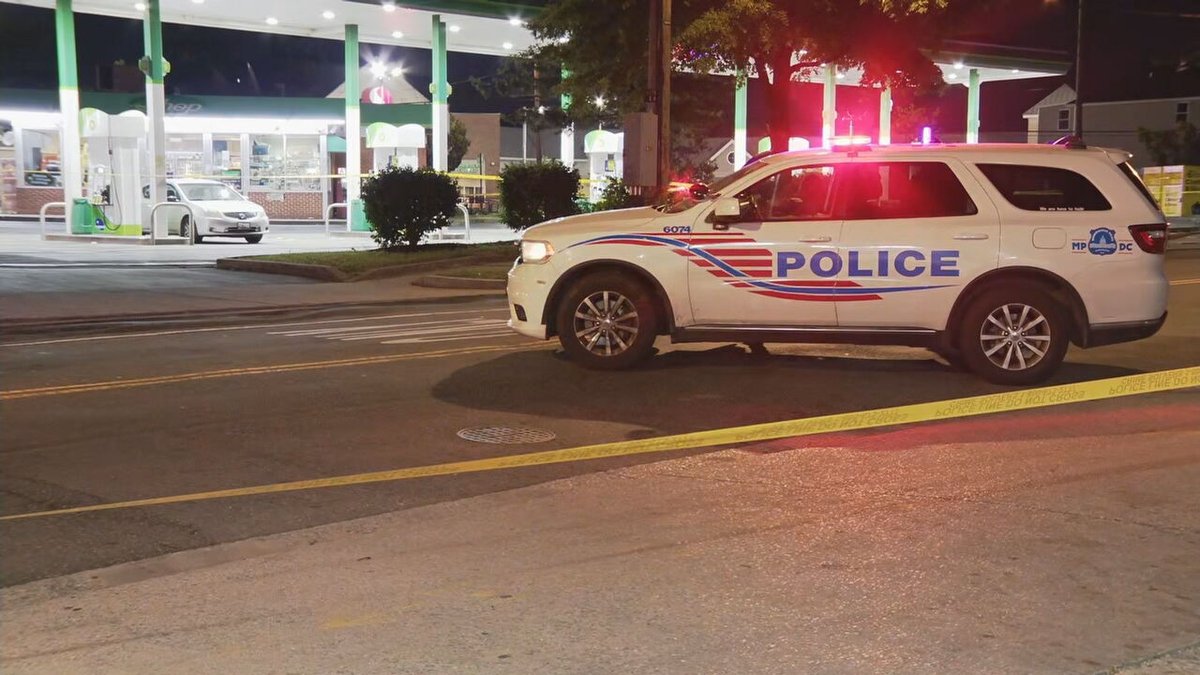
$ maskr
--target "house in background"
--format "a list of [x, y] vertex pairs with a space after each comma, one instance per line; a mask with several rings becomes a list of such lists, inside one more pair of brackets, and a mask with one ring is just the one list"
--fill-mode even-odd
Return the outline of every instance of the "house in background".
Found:
[[[1123, 149], [1133, 154], [1132, 164], [1139, 169], [1156, 163], [1138, 137], [1139, 128], [1160, 131], [1174, 129], [1180, 124], [1189, 122], [1200, 127], [1200, 95], [1180, 97], [1113, 101], [1083, 102], [1083, 137], [1089, 144]], [[1075, 91], [1065, 84], [1024, 113], [1030, 143], [1048, 143], [1071, 133], [1074, 126], [1074, 111]]]

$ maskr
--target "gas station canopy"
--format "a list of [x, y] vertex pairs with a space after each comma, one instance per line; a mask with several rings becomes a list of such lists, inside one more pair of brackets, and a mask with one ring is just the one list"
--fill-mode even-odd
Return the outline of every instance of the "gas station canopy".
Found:
[[[160, 0], [161, 20], [169, 23], [337, 40], [343, 40], [345, 24], [359, 25], [359, 41], [375, 44], [428, 48], [432, 41], [432, 16], [439, 13], [448, 22], [447, 51], [494, 55], [513, 54], [533, 45], [533, 36], [522, 22], [542, 9], [539, 2], [501, 2], [490, 0], [402, 0], [397, 3], [363, 0]], [[134, 0], [81, 0], [74, 3], [74, 12], [138, 19], [145, 16], [145, 4]], [[18, 4], [54, 9], [55, 0], [18, 0]]]

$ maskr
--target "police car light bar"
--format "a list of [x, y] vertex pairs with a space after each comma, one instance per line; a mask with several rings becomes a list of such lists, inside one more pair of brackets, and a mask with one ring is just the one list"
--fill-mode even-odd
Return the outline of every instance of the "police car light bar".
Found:
[[870, 145], [872, 137], [863, 135], [853, 135], [851, 136], [841, 136], [831, 137], [830, 142], [832, 147], [861, 146]]

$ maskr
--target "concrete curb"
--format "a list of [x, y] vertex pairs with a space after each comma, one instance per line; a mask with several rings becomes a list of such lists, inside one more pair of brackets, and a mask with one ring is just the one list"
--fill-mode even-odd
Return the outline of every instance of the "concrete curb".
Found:
[[342, 282], [350, 280], [348, 275], [330, 266], [256, 260], [245, 258], [223, 258], [216, 261], [217, 269], [304, 277], [327, 282]]
[[497, 290], [504, 290], [506, 286], [506, 280], [500, 279], [483, 279], [437, 275], [430, 275], [421, 277], [413, 281], [414, 285], [423, 287], [436, 288], [459, 289]]
[[[509, 260], [486, 256], [469, 256], [411, 263], [373, 269], [355, 276], [351, 276], [331, 266], [259, 260], [243, 257], [218, 259], [216, 265], [218, 269], [296, 276], [328, 282], [352, 282], [377, 280], [405, 276], [442, 269], [496, 262], [509, 262]], [[477, 288], [472, 286], [450, 286], [447, 288]]]

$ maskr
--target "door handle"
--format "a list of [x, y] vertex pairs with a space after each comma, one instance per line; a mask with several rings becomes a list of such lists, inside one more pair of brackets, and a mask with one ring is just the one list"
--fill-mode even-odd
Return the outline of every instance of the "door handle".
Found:
[[817, 237], [807, 238], [803, 238], [796, 240], [800, 243], [827, 243], [832, 241], [832, 237], [828, 236], [819, 236]]
[[968, 233], [966, 234], [962, 234], [954, 235], [953, 239], [958, 240], [988, 240], [990, 235], [982, 233]]

